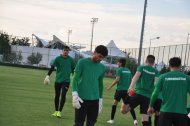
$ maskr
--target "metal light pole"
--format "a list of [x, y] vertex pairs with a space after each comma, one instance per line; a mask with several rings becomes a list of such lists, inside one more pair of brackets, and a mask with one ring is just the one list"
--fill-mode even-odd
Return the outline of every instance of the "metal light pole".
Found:
[[68, 30], [67, 34], [68, 32], [68, 46], [69, 44], [69, 39], [70, 35], [72, 32], [72, 30]]
[[149, 52], [148, 54], [150, 54], [151, 42], [153, 40], [161, 38], [159, 37], [155, 37], [157, 38], [152, 38], [150, 39]]
[[145, 18], [146, 14], [147, 0], [145, 0], [144, 5], [144, 9], [142, 23], [141, 32], [140, 41], [139, 50], [138, 61], [138, 65], [140, 65], [141, 60], [142, 46], [143, 40], [144, 30]]
[[93, 38], [94, 26], [94, 25], [97, 21], [98, 23], [98, 18], [92, 18], [91, 22], [92, 24], [92, 30], [91, 39], [91, 43], [90, 47], [91, 45], [90, 49], [92, 52], [92, 48]]

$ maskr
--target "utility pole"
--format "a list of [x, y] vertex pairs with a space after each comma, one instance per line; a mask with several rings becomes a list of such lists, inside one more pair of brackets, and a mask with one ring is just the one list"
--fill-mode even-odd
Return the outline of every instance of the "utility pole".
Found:
[[69, 44], [69, 39], [70, 35], [72, 32], [72, 30], [68, 30], [67, 34], [68, 32], [68, 46]]
[[94, 32], [93, 34], [94, 30], [94, 25], [97, 21], [98, 23], [98, 18], [92, 18], [91, 22], [92, 24], [92, 31], [91, 38], [91, 42], [90, 47], [91, 45], [90, 49], [92, 52], [92, 46], [93, 40], [93, 36]]
[[140, 41], [139, 50], [138, 61], [138, 65], [140, 65], [141, 61], [142, 47], [143, 40], [144, 30], [145, 18], [146, 14], [147, 0], [145, 0], [144, 4], [144, 8], [143, 17], [141, 31]]

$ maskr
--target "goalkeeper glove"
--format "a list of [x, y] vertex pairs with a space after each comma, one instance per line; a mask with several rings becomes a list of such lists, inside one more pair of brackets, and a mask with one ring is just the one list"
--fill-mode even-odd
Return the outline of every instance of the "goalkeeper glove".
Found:
[[47, 85], [51, 84], [50, 83], [50, 77], [51, 76], [47, 75], [44, 80], [44, 84]]
[[79, 97], [77, 92], [75, 91], [73, 91], [72, 94], [72, 103], [73, 107], [77, 109], [81, 108], [81, 103], [83, 103], [83, 100]]
[[190, 111], [187, 116], [188, 116], [189, 119], [190, 117]]
[[103, 99], [101, 97], [99, 100], [99, 114], [100, 114], [103, 108]]

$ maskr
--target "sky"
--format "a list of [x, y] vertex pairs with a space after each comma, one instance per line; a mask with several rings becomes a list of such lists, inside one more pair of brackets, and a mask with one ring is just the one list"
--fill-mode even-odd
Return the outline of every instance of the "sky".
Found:
[[[139, 46], [142, 22], [144, 4], [144, 0], [0, 0], [0, 30], [8, 33], [14, 36], [30, 37], [34, 34], [43, 39], [52, 40], [53, 35], [55, 35], [66, 43], [68, 40], [68, 30], [73, 30], [69, 37], [70, 43], [77, 43], [90, 45], [91, 39], [92, 24], [91, 22], [92, 18], [98, 18], [98, 22], [94, 24], [94, 30], [93, 45], [98, 45], [100, 44], [107, 45], [112, 39], [119, 48], [138, 48]], [[148, 0], [146, 11], [146, 16], [144, 33], [143, 46], [144, 48], [149, 47], [150, 39], [152, 47], [179, 44], [185, 44], [187, 41], [187, 36], [190, 31], [190, 0]], [[160, 37], [160, 39], [152, 39], [156, 37]]]

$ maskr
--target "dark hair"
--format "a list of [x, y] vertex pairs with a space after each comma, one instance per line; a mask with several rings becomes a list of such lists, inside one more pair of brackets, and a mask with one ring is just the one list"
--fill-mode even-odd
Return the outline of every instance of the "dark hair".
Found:
[[104, 46], [104, 45], [100, 45], [96, 47], [95, 50], [96, 53], [99, 53], [104, 56], [104, 57], [108, 55], [108, 52], [107, 47]]
[[153, 64], [154, 64], [155, 60], [155, 56], [153, 55], [148, 55], [146, 59], [147, 62]]
[[170, 58], [169, 63], [170, 66], [173, 67], [180, 67], [181, 63], [181, 59], [178, 57], [172, 57], [174, 58]]
[[120, 65], [123, 67], [125, 67], [126, 63], [126, 59], [122, 58], [120, 58], [118, 62], [122, 64]]
[[63, 50], [69, 50], [70, 52], [70, 50], [69, 46], [65, 46], [64, 45]]

